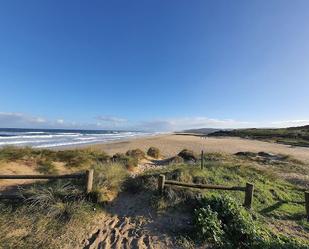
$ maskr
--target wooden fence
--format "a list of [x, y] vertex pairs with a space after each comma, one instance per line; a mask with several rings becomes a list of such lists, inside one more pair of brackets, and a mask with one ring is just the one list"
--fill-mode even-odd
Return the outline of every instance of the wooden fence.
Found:
[[[91, 169], [92, 170], [88, 170], [84, 173], [71, 174], [59, 175], [0, 175], [0, 179], [48, 179], [84, 179], [85, 181], [85, 192], [89, 194], [92, 190], [93, 182], [93, 172], [95, 172]], [[12, 195], [1, 195], [0, 193], [0, 199], [5, 199], [10, 198], [15, 196]]]
[[254, 186], [254, 185], [250, 183], [247, 183], [245, 187], [237, 186], [232, 186], [212, 185], [187, 183], [169, 180], [165, 180], [165, 175], [160, 175], [158, 181], [158, 189], [160, 193], [164, 193], [163, 192], [165, 185], [172, 185], [176, 186], [192, 188], [205, 189], [225, 190], [232, 191], [241, 191], [245, 192], [244, 206], [249, 209], [251, 209], [252, 205]]
[[[165, 175], [160, 175], [158, 179], [158, 189], [159, 193], [163, 193], [165, 185], [172, 185], [182, 187], [192, 188], [205, 189], [223, 190], [232, 191], [241, 191], [245, 192], [244, 204], [243, 204], [247, 209], [251, 209], [252, 205], [254, 188], [254, 185], [250, 183], [246, 183], [246, 187], [238, 186], [229, 186], [217, 185], [199, 184], [187, 183], [165, 179]], [[309, 220], [309, 192], [305, 192], [305, 204], [306, 216], [308, 222]]]

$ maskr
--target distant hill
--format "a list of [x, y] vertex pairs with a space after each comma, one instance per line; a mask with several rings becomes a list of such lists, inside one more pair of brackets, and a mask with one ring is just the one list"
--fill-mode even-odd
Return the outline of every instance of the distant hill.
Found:
[[189, 133], [196, 134], [207, 135], [211, 133], [213, 133], [219, 131], [220, 131], [220, 129], [210, 128], [200, 128], [198, 129], [190, 129], [179, 132], [177, 133]]
[[273, 129], [260, 128], [262, 129], [257, 128], [243, 129], [225, 130], [221, 130], [208, 134], [208, 136], [229, 136], [245, 138], [256, 139], [267, 141], [269, 141], [286, 144], [296, 146], [300, 146], [309, 147], [309, 125], [304, 126], [296, 127], [283, 128]]

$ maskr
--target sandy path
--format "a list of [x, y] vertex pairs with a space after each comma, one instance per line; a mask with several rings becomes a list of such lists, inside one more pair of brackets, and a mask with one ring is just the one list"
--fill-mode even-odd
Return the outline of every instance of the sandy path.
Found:
[[159, 216], [156, 213], [151, 207], [147, 196], [143, 193], [135, 194], [125, 193], [121, 193], [114, 202], [107, 206], [108, 215], [104, 219], [101, 224], [83, 243], [83, 249], [100, 249], [104, 248], [109, 249], [156, 249], [179, 248], [175, 242], [175, 238], [172, 234], [177, 234], [177, 232], [170, 229], [182, 229], [187, 226], [189, 219], [187, 216], [176, 213]]
[[164, 156], [172, 156], [176, 154], [181, 150], [185, 148], [200, 152], [202, 149], [207, 152], [214, 152], [235, 153], [241, 151], [249, 151], [256, 152], [263, 151], [273, 153], [277, 153], [290, 155], [309, 164], [309, 148], [299, 147], [292, 147], [287, 145], [265, 142], [254, 140], [245, 139], [229, 137], [216, 138], [212, 137], [202, 138], [203, 137], [184, 135], [159, 135], [159, 136], [144, 138], [133, 139], [128, 141], [116, 142], [89, 146], [92, 147], [101, 149], [110, 154], [113, 154], [119, 152], [125, 152], [130, 149], [139, 148], [146, 151], [150, 146], [158, 147], [162, 152]]

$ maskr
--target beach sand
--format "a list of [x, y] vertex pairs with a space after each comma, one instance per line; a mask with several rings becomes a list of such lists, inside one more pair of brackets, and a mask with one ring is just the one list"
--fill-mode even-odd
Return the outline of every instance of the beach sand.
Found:
[[183, 135], [170, 134], [166, 135], [160, 135], [149, 137], [139, 138], [123, 141], [92, 145], [86, 147], [102, 150], [111, 155], [112, 155], [118, 152], [123, 153], [130, 149], [140, 148], [145, 151], [151, 146], [158, 147], [165, 157], [173, 156], [180, 152], [184, 148], [192, 150], [199, 153], [203, 150], [206, 152], [223, 152], [232, 154], [241, 151], [245, 151], [258, 152], [262, 151], [272, 153], [290, 155], [299, 160], [309, 163], [309, 148], [301, 147], [293, 147], [286, 145], [255, 140], [230, 137], [222, 137], [218, 138], [212, 137], [204, 137], [189, 135]]

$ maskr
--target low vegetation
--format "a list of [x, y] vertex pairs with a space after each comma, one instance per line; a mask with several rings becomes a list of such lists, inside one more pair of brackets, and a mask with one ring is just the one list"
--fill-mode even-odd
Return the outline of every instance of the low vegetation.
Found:
[[58, 171], [54, 164], [51, 160], [47, 159], [43, 160], [41, 159], [36, 162], [37, 164], [37, 170], [39, 173], [46, 174], [54, 174], [58, 173]]
[[150, 147], [147, 152], [147, 155], [153, 158], [157, 159], [161, 156], [160, 154], [160, 150], [158, 148], [154, 147]]
[[104, 164], [100, 163], [96, 164], [93, 168], [95, 173], [94, 178], [94, 187], [92, 195], [95, 197], [95, 202], [99, 203], [103, 203], [115, 198], [120, 191], [121, 193], [123, 183], [127, 180], [129, 176], [128, 172], [126, 168], [122, 163], [115, 163]]
[[138, 159], [134, 157], [129, 156], [125, 154], [120, 153], [116, 153], [112, 158], [113, 162], [116, 162], [121, 164], [125, 166], [126, 168], [131, 170], [138, 166]]
[[182, 150], [182, 151], [178, 153], [178, 156], [182, 158], [183, 160], [188, 161], [196, 162], [198, 157], [197, 157], [196, 153], [195, 153], [191, 150], [186, 149]]
[[254, 248], [263, 249], [268, 248], [279, 249], [288, 248], [292, 249], [309, 248], [297, 239], [292, 239], [282, 235], [276, 235], [268, 229], [255, 217], [243, 207], [238, 204], [235, 199], [227, 196], [202, 198], [196, 210], [195, 208], [194, 219], [194, 232], [199, 241], [209, 242], [213, 248]]
[[95, 219], [98, 218], [103, 211], [100, 206], [88, 201], [86, 197], [82, 194], [82, 190], [74, 183], [57, 181], [41, 184], [37, 184], [28, 189], [22, 194], [23, 198], [19, 202], [9, 201], [0, 203], [0, 248], [27, 248], [31, 249], [38, 248], [75, 248], [79, 247], [80, 241], [80, 237], [83, 237], [93, 224]]
[[[17, 202], [10, 200], [0, 203], [0, 248], [79, 248], [82, 238], [86, 238], [96, 225], [96, 221], [103, 217], [107, 211], [112, 209], [113, 205], [107, 209], [105, 204], [119, 200], [119, 194], [126, 194], [126, 202], [131, 198], [137, 208], [149, 208], [160, 216], [166, 215], [170, 221], [174, 219], [171, 230], [171, 237], [177, 238], [178, 245], [184, 248], [259, 248], [300, 249], [309, 248], [309, 225], [305, 219], [304, 196], [307, 182], [291, 181], [289, 175], [309, 175], [308, 166], [299, 161], [288, 156], [246, 152], [230, 155], [218, 153], [204, 153], [204, 169], [200, 168], [200, 156], [189, 150], [183, 150], [167, 165], [146, 171], [132, 178], [128, 166], [137, 167], [144, 159], [145, 155], [139, 150], [132, 150], [125, 154], [116, 154], [111, 157], [100, 151], [86, 150], [71, 150], [65, 151], [37, 150], [26, 148], [6, 147], [0, 150], [0, 159], [3, 163], [12, 161], [23, 163], [31, 161], [37, 171], [43, 174], [61, 173], [56, 166], [59, 162], [66, 168], [76, 172], [94, 168], [94, 191], [88, 195], [84, 194], [84, 184], [82, 180], [37, 182], [20, 190], [21, 200]], [[172, 187], [166, 186], [163, 196], [157, 193], [157, 180], [159, 174], [164, 174], [167, 179], [190, 183], [213, 184], [232, 186], [244, 186], [248, 182], [253, 183], [255, 187], [252, 210], [247, 210], [241, 206], [244, 200], [244, 192], [208, 190], [203, 191], [194, 189]], [[182, 221], [183, 217], [187, 217], [187, 221]]]
[[138, 149], [134, 149], [132, 150], [128, 150], [126, 153], [127, 156], [134, 158], [138, 160], [141, 160], [145, 158], [145, 154], [142, 150]]
[[249, 129], [222, 130], [218, 131], [208, 134], [208, 136], [229, 136], [245, 138], [257, 139], [274, 142], [281, 143], [294, 146], [300, 146], [309, 147], [309, 125], [305, 126], [276, 129], [255, 129], [257, 128]]

